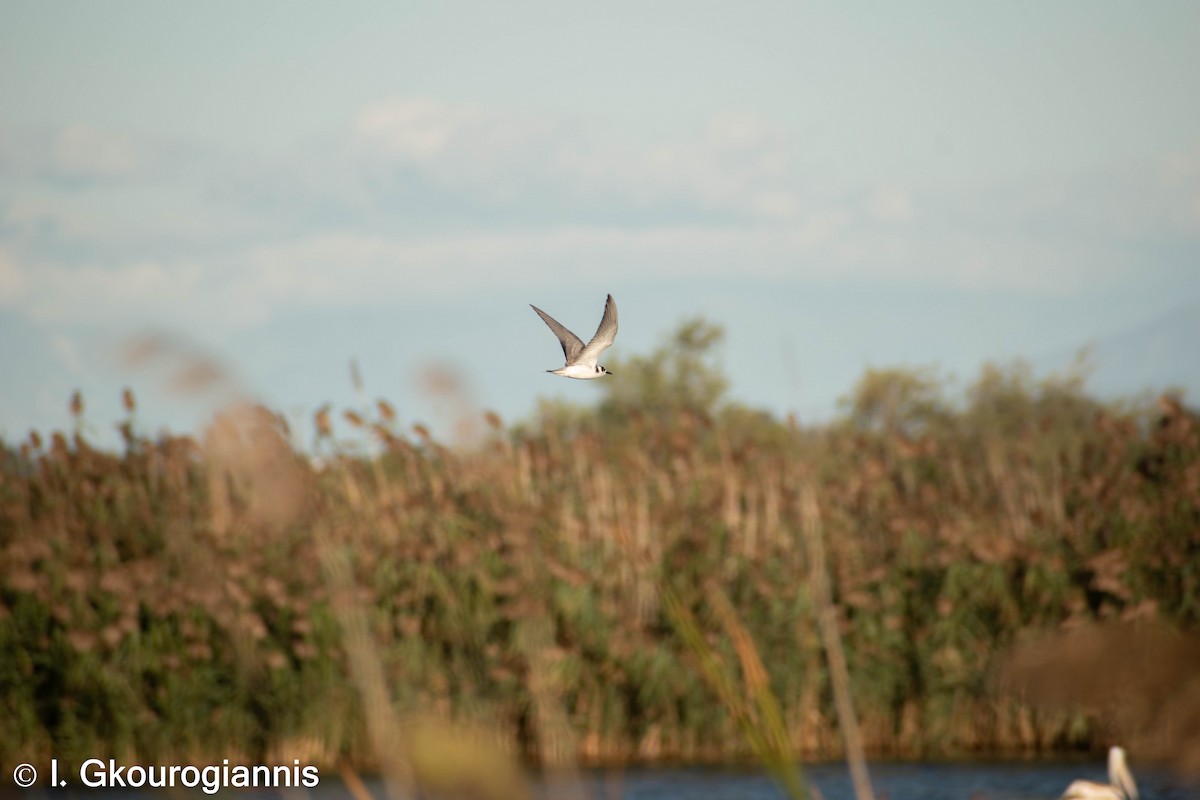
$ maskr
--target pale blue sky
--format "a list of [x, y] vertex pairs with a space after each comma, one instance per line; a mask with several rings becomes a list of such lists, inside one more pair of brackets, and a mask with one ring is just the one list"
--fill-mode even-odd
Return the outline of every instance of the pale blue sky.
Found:
[[395, 400], [404, 419], [439, 422], [439, 405], [416, 388], [423, 365], [438, 362], [465, 371], [472, 400], [511, 419], [532, 413], [537, 396], [595, 397], [597, 386], [548, 378], [558, 347], [526, 304], [534, 302], [586, 336], [611, 290], [622, 310], [618, 354], [646, 352], [684, 315], [704, 315], [728, 329], [723, 359], [738, 399], [776, 411], [826, 417], [866, 365], [934, 365], [968, 379], [984, 359], [1024, 356], [1048, 367], [1097, 342], [1098, 388], [1117, 392], [1174, 383], [1200, 393], [1200, 359], [1177, 341], [1200, 313], [1200, 8], [1192, 3], [610, 3], [600, 7], [558, 3], [318, 4], [11, 2], [0, 5], [0, 354], [7, 377], [0, 389], [0, 436], [63, 423], [67, 395], [79, 385], [91, 400], [89, 422], [108, 432], [123, 384], [144, 395], [143, 424], [198, 425], [207, 406], [168, 396], [161, 371], [123, 368], [114, 354], [131, 335], [160, 330], [224, 363], [241, 388], [288, 412], [354, 402], [345, 364], [361, 360], [369, 394]]

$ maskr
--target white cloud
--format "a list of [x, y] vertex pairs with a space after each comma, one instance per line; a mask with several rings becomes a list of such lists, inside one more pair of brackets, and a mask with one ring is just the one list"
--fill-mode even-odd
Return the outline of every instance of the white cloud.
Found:
[[[1173, 239], [1194, 250], [1200, 181], [1200, 158], [1193, 152], [1167, 162], [1084, 176], [1000, 186], [849, 186], [814, 190], [798, 171], [788, 133], [755, 115], [717, 114], [686, 137], [642, 143], [566, 119], [419, 100], [393, 99], [368, 106], [355, 118], [342, 145], [297, 154], [251, 173], [247, 215], [237, 214], [238, 185], [226, 183], [240, 162], [199, 176], [213, 184], [178, 185], [178, 196], [142, 195], [123, 185], [90, 190], [93, 205], [74, 205], [69, 187], [30, 196], [0, 194], [0, 305], [44, 321], [239, 327], [260, 322], [283, 309], [400, 304], [431, 295], [591, 279], [598, 274], [625, 281], [741, 275], [804, 282], [949, 286], [1060, 294], [1108, 281], [1135, 280], [1154, 266], [1137, 247]], [[53, 137], [55, 162], [82, 174], [115, 176], [143, 169], [120, 137], [72, 128]], [[527, 212], [517, 220], [503, 215], [517, 206]]]
[[72, 376], [78, 376], [84, 373], [83, 364], [78, 349], [71, 338], [61, 333], [52, 335], [50, 341], [52, 348]]
[[0, 173], [20, 177], [34, 176], [69, 182], [118, 181], [145, 177], [159, 162], [162, 149], [160, 145], [139, 139], [121, 132], [76, 123], [52, 129], [19, 128], [12, 126], [0, 126]]
[[11, 254], [4, 249], [0, 247], [0, 304], [15, 306], [16, 302], [23, 294], [26, 287], [26, 279], [24, 273], [20, 270]]
[[795, 181], [786, 133], [753, 114], [722, 114], [712, 117], [696, 136], [680, 141], [640, 144], [568, 120], [418, 99], [398, 98], [371, 104], [358, 115], [352, 127], [353, 146], [368, 158], [375, 174], [408, 167], [441, 186], [468, 191], [496, 203], [537, 195], [569, 200], [598, 201], [640, 209], [667, 202], [773, 218], [796, 215], [802, 206], [792, 189]]
[[2, 304], [20, 309], [39, 322], [163, 323], [244, 325], [258, 322], [281, 309], [402, 303], [462, 291], [482, 291], [515, 284], [540, 285], [602, 273], [609, 279], [627, 281], [650, 275], [661, 277], [722, 276], [734, 270], [747, 274], [786, 276], [798, 269], [820, 270], [815, 261], [804, 267], [803, 254], [829, 239], [830, 223], [822, 220], [815, 226], [781, 230], [683, 226], [637, 230], [576, 226], [540, 231], [454, 234], [448, 236], [395, 239], [349, 233], [323, 234], [275, 244], [254, 246], [229, 259], [204, 264], [143, 262], [75, 267], [43, 263], [19, 266], [14, 262], [1, 262], [0, 280], [22, 291], [5, 294]]
[[1106, 262], [1047, 251], [1019, 242], [978, 241], [968, 234], [938, 238], [876, 230], [851, 213], [835, 211], [788, 225], [726, 226], [683, 225], [642, 228], [571, 226], [531, 231], [469, 232], [427, 237], [389, 237], [337, 231], [252, 247], [210, 262], [146, 262], [78, 267], [43, 264], [18, 267], [15, 262], [0, 260], [0, 286], [16, 287], [2, 303], [19, 308], [41, 322], [239, 327], [259, 323], [281, 311], [324, 307], [395, 306], [458, 293], [595, 280], [628, 283], [644, 280], [721, 278], [731, 275], [808, 283], [919, 283], [1052, 293], [1071, 291], [1106, 268]]
[[147, 164], [142, 152], [130, 137], [86, 125], [77, 124], [68, 126], [59, 131], [49, 144], [49, 164], [56, 174], [69, 178], [106, 179], [129, 177], [139, 174], [146, 168]]
[[103, 236], [104, 231], [93, 220], [65, 204], [43, 197], [19, 196], [5, 203], [0, 203], [0, 230], [6, 229], [25, 236], [35, 236], [51, 230], [56, 235], [68, 238]]
[[455, 156], [451, 151], [478, 148], [480, 128], [485, 133], [503, 124], [506, 118], [499, 115], [487, 115], [481, 108], [449, 105], [426, 99], [416, 98], [373, 103], [362, 110], [353, 123], [353, 131], [356, 138], [395, 158], [428, 164], [433, 163], [446, 156]]
[[911, 197], [907, 191], [894, 187], [882, 187], [875, 190], [868, 199], [866, 205], [867, 212], [877, 219], [883, 222], [898, 223], [911, 221], [913, 217], [913, 207]]
[[20, 290], [12, 294], [0, 294], [0, 304], [19, 311], [40, 322], [132, 322], [155, 318], [189, 320], [197, 315], [188, 309], [201, 307], [215, 299], [205, 289], [203, 278], [206, 269], [198, 265], [139, 262], [111, 265], [91, 264], [79, 267], [43, 262], [19, 262], [15, 258], [4, 267], [5, 280]]

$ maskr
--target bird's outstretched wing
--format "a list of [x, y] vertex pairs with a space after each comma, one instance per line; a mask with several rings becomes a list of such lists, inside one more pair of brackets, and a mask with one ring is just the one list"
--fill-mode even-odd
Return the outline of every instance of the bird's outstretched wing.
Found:
[[531, 304], [531, 308], [538, 314], [556, 336], [561, 344], [567, 364], [571, 364], [585, 348], [583, 342], [576, 335], [545, 312]]
[[618, 318], [616, 304], [611, 294], [609, 293], [602, 319], [594, 336], [578, 356], [576, 362], [590, 366], [595, 366], [601, 353], [613, 344], [618, 330]]

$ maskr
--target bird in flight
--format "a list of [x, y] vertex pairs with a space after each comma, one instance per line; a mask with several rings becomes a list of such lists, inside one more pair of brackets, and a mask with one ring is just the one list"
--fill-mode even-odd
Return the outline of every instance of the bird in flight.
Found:
[[613, 297], [609, 293], [603, 315], [596, 333], [586, 347], [577, 336], [549, 315], [535, 306], [530, 305], [557, 337], [562, 347], [566, 361], [563, 367], [548, 372], [565, 377], [584, 380], [595, 379], [607, 374], [613, 374], [597, 363], [600, 354], [612, 344], [617, 333], [617, 309]]

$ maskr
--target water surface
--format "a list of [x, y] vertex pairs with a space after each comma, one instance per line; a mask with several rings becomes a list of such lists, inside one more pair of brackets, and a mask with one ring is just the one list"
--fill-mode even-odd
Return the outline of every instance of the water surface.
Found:
[[[1079, 778], [1106, 782], [1106, 767], [1102, 761], [1069, 763], [1006, 762], [1002, 763], [889, 763], [871, 764], [871, 776], [877, 800], [1047, 800], [1058, 798], [1072, 780]], [[684, 768], [640, 768], [584, 773], [585, 792], [573, 796], [598, 800], [777, 800], [786, 797], [762, 769], [688, 767]], [[1200, 784], [1189, 785], [1167, 771], [1145, 768], [1134, 771], [1142, 800], [1200, 800]], [[806, 767], [805, 776], [826, 800], [853, 800], [854, 792], [845, 764], [823, 764]], [[560, 791], [541, 794], [548, 800]]]

